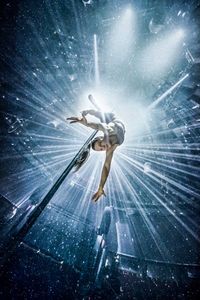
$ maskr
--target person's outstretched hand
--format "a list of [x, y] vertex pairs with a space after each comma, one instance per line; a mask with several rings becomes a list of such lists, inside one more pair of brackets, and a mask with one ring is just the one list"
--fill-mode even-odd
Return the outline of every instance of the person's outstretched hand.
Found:
[[106, 196], [106, 195], [103, 189], [101, 188], [99, 188], [97, 192], [93, 195], [92, 200], [95, 202], [97, 202], [99, 198], [103, 195]]
[[87, 124], [87, 120], [83, 114], [82, 117], [70, 117], [66, 119], [69, 120], [70, 120], [70, 124], [75, 123], [80, 123], [84, 125]]

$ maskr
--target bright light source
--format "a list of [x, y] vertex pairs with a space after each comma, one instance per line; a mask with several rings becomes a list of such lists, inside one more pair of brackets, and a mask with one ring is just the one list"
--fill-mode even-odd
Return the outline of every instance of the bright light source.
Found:
[[180, 29], [176, 31], [177, 38], [183, 38], [185, 35], [185, 33], [183, 29]]
[[161, 38], [154, 41], [144, 50], [141, 56], [140, 65], [139, 64], [140, 72], [147, 78], [153, 76], [158, 77], [165, 74], [171, 67], [175, 62], [179, 60], [181, 51], [182, 43], [184, 32], [181, 28], [165, 35]]
[[132, 16], [133, 12], [131, 7], [130, 6], [126, 8], [125, 13], [127, 17]]
[[99, 85], [100, 81], [99, 67], [98, 56], [98, 49], [97, 40], [97, 36], [98, 35], [94, 34], [94, 54], [95, 70], [95, 81], [96, 85]]
[[128, 6], [123, 12], [123, 13], [114, 25], [111, 33], [110, 34], [108, 41], [107, 52], [110, 62], [115, 65], [115, 64], [119, 65], [123, 63], [125, 59], [131, 58], [130, 57], [130, 56], [133, 50], [133, 44], [135, 41], [135, 15], [133, 14], [133, 10]]

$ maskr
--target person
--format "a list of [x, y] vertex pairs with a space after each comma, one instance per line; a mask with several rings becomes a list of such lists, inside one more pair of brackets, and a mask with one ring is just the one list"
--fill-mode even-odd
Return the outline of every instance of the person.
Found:
[[[87, 127], [103, 132], [103, 136], [99, 136], [94, 138], [86, 147], [79, 158], [76, 163], [76, 171], [85, 163], [89, 156], [91, 147], [95, 151], [106, 151], [106, 156], [102, 171], [101, 176], [99, 187], [97, 192], [93, 195], [92, 199], [95, 203], [102, 195], [106, 196], [104, 190], [104, 186], [108, 177], [114, 152], [118, 146], [124, 142], [125, 131], [125, 127], [122, 121], [116, 118], [115, 113], [102, 113], [101, 111], [95, 110], [89, 109], [91, 110], [85, 110], [81, 112], [82, 116], [80, 117], [70, 117], [66, 119], [72, 123], [79, 123]], [[86, 118], [87, 115], [91, 115], [99, 119], [101, 122], [89, 122]], [[93, 101], [95, 101], [92, 95], [89, 95], [88, 98]]]

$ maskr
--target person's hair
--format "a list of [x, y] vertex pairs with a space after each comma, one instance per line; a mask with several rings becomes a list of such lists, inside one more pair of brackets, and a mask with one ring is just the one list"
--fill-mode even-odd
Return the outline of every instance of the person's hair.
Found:
[[77, 160], [75, 164], [75, 172], [77, 172], [87, 160], [89, 157], [90, 153], [91, 143], [89, 143], [82, 152], [80, 156]]
[[102, 137], [98, 137], [94, 138], [91, 142], [91, 146], [94, 151], [95, 149], [95, 145], [96, 141], [97, 141]]
[[94, 151], [94, 146], [96, 142], [97, 141], [101, 138], [100, 136], [95, 138], [85, 147], [85, 148], [82, 152], [80, 156], [77, 160], [75, 164], [75, 172], [77, 172], [83, 165], [88, 159], [90, 154], [90, 152], [91, 146]]

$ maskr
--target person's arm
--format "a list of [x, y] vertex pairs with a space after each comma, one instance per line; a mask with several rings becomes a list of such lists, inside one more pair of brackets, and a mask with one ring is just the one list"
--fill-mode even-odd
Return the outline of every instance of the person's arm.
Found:
[[99, 187], [97, 192], [93, 195], [92, 200], [96, 201], [95, 202], [103, 195], [105, 195], [105, 193], [103, 189], [109, 174], [112, 160], [113, 155], [115, 148], [116, 150], [117, 145], [113, 145], [109, 150], [107, 150], [106, 154], [106, 158], [104, 163], [102, 171], [101, 176]]
[[84, 115], [81, 116], [83, 117], [71, 117], [66, 119], [71, 121], [69, 122], [72, 123], [80, 123], [85, 126], [99, 131], [103, 131], [106, 136], [107, 134], [108, 127], [106, 123], [100, 123], [92, 122], [88, 122]]
[[106, 157], [103, 167], [102, 171], [101, 178], [99, 186], [100, 187], [98, 188], [103, 190], [105, 184], [108, 177], [110, 171], [111, 163], [114, 151], [113, 149], [111, 150], [107, 150], [106, 153]]
[[109, 133], [108, 131], [109, 127], [106, 123], [102, 123], [88, 122], [84, 114], [82, 112], [82, 117], [71, 117], [66, 119], [71, 121], [69, 122], [72, 123], [80, 123], [85, 126], [88, 127], [89, 127], [95, 130], [102, 131], [104, 134], [104, 141], [107, 146], [110, 147], [109, 138]]
[[92, 128], [96, 130], [101, 131], [104, 133], [104, 141], [107, 146], [110, 147], [109, 138], [109, 130], [108, 132], [109, 127], [106, 123], [102, 123], [86, 122], [88, 123], [84, 125], [91, 128]]
[[90, 109], [91, 110], [86, 110], [82, 111], [82, 115], [87, 116], [85, 115], [89, 114], [96, 117], [96, 118], [100, 119], [101, 122], [103, 118], [103, 116], [102, 112], [96, 110]]
[[95, 99], [94, 98], [92, 94], [90, 94], [89, 93], [88, 98], [93, 105], [98, 109], [96, 110], [91, 109], [89, 110], [84, 110], [82, 113], [82, 115], [86, 116], [88, 114], [92, 115], [99, 119], [100, 119], [101, 122], [105, 121], [104, 120], [104, 115], [100, 108], [98, 106]]
[[107, 135], [108, 130], [107, 126], [108, 127], [106, 123], [101, 123], [91, 122], [87, 122], [87, 124], [84, 124], [84, 125], [93, 129], [101, 131], [106, 135]]

